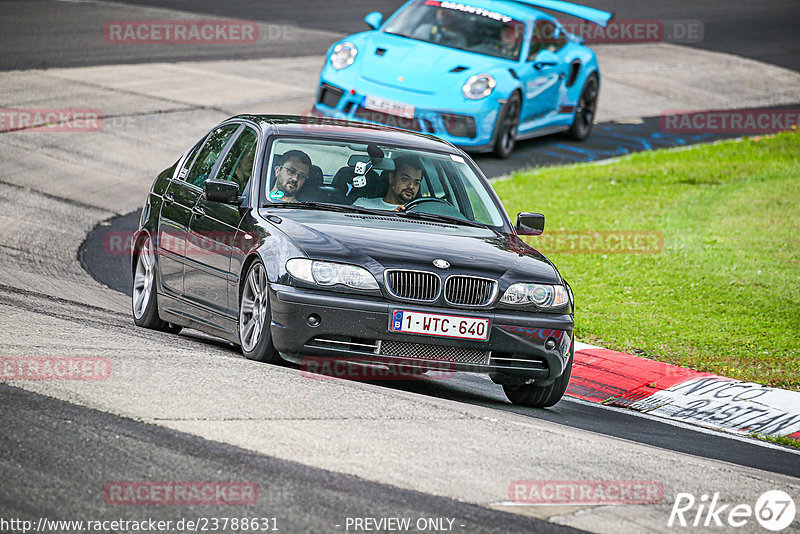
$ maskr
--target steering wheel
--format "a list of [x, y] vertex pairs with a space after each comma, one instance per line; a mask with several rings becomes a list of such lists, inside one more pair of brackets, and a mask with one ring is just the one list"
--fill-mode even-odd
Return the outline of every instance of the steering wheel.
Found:
[[425, 202], [436, 202], [445, 204], [452, 208], [453, 206], [448, 202], [446, 200], [434, 197], [420, 197], [405, 204], [404, 211], [409, 211], [413, 208]]

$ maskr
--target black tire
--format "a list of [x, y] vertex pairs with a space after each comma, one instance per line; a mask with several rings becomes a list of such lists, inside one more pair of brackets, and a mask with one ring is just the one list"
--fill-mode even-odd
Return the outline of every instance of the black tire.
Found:
[[510, 156], [515, 146], [520, 117], [521, 105], [521, 99], [519, 93], [514, 92], [501, 108], [495, 128], [495, 133], [494, 154], [498, 157], [504, 159]]
[[526, 407], [541, 408], [549, 407], [554, 405], [560, 401], [566, 391], [571, 373], [573, 359], [572, 350], [564, 373], [551, 384], [546, 386], [538, 386], [534, 384], [520, 385], [516, 386], [504, 385], [503, 388], [507, 397], [513, 404]]
[[132, 312], [135, 324], [141, 327], [173, 333], [181, 332], [182, 327], [162, 320], [159, 316], [157, 300], [157, 271], [152, 242], [148, 236], [138, 243], [135, 256], [136, 266], [133, 272], [132, 303]]
[[576, 107], [573, 123], [567, 133], [568, 137], [580, 141], [585, 140], [591, 132], [596, 111], [597, 101], [599, 90], [599, 84], [596, 74], [592, 74], [588, 78], [583, 87], [579, 101]]
[[278, 364], [281, 360], [280, 355], [275, 349], [271, 335], [271, 313], [269, 305], [268, 287], [266, 269], [261, 261], [255, 260], [249, 267], [240, 291], [238, 328], [240, 343], [244, 356], [248, 359], [264, 363]]

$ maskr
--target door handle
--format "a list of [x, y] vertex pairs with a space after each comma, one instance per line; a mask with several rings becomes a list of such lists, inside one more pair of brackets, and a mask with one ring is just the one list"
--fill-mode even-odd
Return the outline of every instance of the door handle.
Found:
[[201, 218], [205, 215], [205, 211], [200, 207], [194, 206], [191, 211], [197, 218]]
[[168, 193], [163, 196], [163, 201], [165, 205], [170, 205], [175, 202], [173, 195], [170, 193]]

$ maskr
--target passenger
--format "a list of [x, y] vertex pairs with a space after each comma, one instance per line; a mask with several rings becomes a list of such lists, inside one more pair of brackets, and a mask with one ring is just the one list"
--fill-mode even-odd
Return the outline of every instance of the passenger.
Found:
[[419, 192], [423, 173], [423, 166], [420, 160], [414, 156], [401, 156], [395, 160], [395, 171], [385, 171], [388, 175], [388, 190], [384, 198], [359, 198], [353, 204], [357, 206], [374, 209], [401, 211], [407, 203], [416, 198]]
[[274, 166], [275, 178], [275, 182], [268, 196], [271, 201], [276, 202], [295, 202], [297, 194], [303, 186], [308, 177], [308, 173], [312, 165], [310, 157], [305, 153], [299, 150], [291, 150], [282, 155], [282, 164]]

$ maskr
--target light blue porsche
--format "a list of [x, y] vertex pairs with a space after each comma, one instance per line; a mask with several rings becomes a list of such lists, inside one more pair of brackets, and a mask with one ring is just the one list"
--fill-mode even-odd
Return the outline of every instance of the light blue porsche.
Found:
[[562, 13], [605, 27], [613, 14], [559, 0], [466, 0], [459, 2], [436, 0], [410, 0], [385, 22], [379, 12], [370, 13], [364, 20], [373, 30], [348, 36], [330, 47], [321, 75], [314, 112], [330, 117], [379, 123], [435, 135], [471, 152], [493, 151], [500, 157], [509, 157], [517, 140], [565, 131], [573, 139], [584, 140], [590, 133], [596, 109], [600, 78], [596, 56], [581, 38], [566, 31], [559, 20], [539, 9]]

